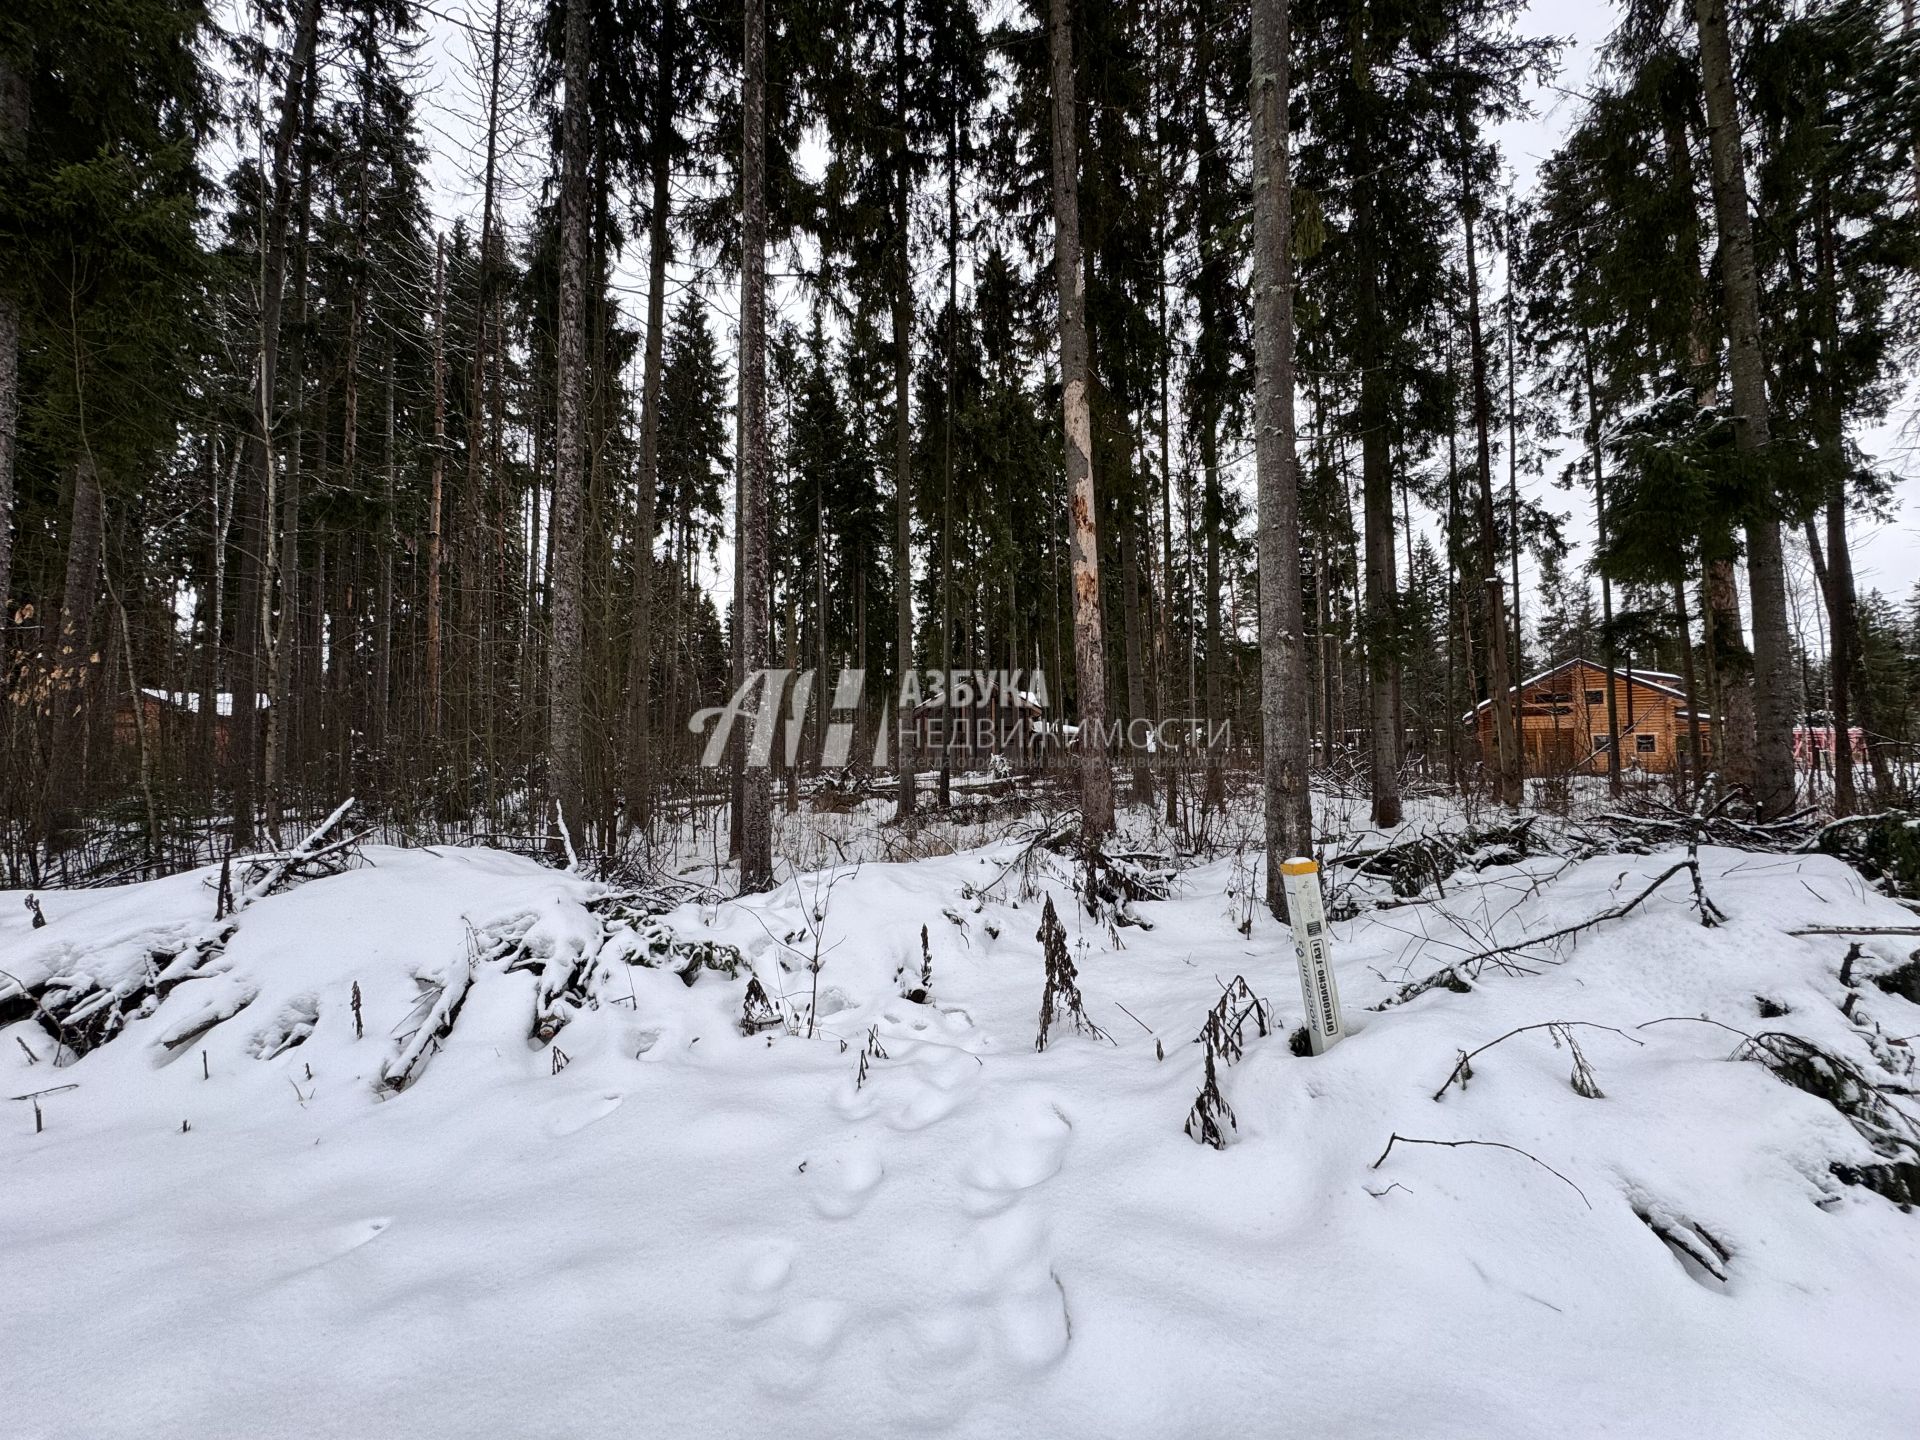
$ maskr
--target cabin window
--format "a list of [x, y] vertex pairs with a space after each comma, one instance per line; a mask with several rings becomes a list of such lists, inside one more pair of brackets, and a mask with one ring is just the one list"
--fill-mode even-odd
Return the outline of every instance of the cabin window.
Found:
[[1648, 753], [1657, 751], [1657, 736], [1652, 734], [1642, 734], [1636, 736], [1636, 751], [1642, 753]]
[[1604, 753], [1610, 748], [1609, 737], [1605, 734], [1595, 734], [1592, 738], [1594, 751]]
[[1590, 689], [1585, 692], [1585, 703], [1591, 707], [1597, 707], [1604, 704], [1604, 694], [1603, 690]]

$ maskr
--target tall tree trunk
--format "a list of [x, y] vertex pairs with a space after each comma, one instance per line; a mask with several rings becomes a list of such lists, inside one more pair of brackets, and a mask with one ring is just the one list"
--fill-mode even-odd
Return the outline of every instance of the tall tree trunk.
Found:
[[[1172, 366], [1172, 347], [1168, 335], [1168, 312], [1166, 271], [1169, 186], [1163, 154], [1160, 160], [1160, 203], [1156, 226], [1156, 261], [1158, 308], [1156, 375], [1158, 387], [1158, 469], [1160, 512], [1160, 602], [1156, 642], [1157, 647], [1158, 703], [1161, 720], [1173, 714], [1175, 684], [1172, 636], [1173, 564], [1172, 484], [1170, 458], [1170, 377]], [[1169, 756], [1165, 763], [1165, 823], [1170, 829], [1179, 822], [1179, 768], [1177, 757]]]
[[[1384, 828], [1398, 825], [1402, 819], [1395, 698], [1400, 682], [1399, 634], [1388, 403], [1381, 345], [1369, 338], [1366, 347], [1370, 354], [1361, 374], [1359, 402], [1362, 458], [1362, 498], [1365, 558], [1366, 643], [1369, 682], [1370, 766], [1373, 823]], [[1363, 322], [1371, 330], [1378, 327], [1378, 256], [1375, 251], [1374, 199], [1370, 185], [1361, 185], [1355, 228], [1362, 257], [1361, 310], [1370, 318]]]
[[914, 667], [912, 594], [911, 519], [912, 514], [910, 392], [912, 293], [911, 289], [909, 187], [906, 144], [906, 14], [904, 0], [895, 0], [895, 103], [899, 130], [891, 196], [897, 244], [891, 313], [894, 366], [896, 635], [897, 656], [895, 733], [898, 773], [896, 820], [905, 822], [916, 811], [916, 718], [907, 710], [908, 678]]
[[1703, 737], [1697, 684], [1684, 577], [1676, 574], [1672, 582], [1672, 588], [1681, 654], [1683, 685], [1688, 711], [1689, 759], [1689, 788], [1697, 793], [1704, 763]]
[[[1760, 331], [1759, 283], [1754, 259], [1747, 189], [1724, 0], [1694, 0], [1708, 117], [1713, 196], [1720, 241], [1721, 273], [1726, 293], [1730, 374], [1738, 448], [1749, 455], [1765, 451], [1771, 439]], [[1763, 816], [1783, 815], [1795, 804], [1792, 732], [1795, 710], [1784, 562], [1778, 524], [1768, 495], [1755, 498], [1755, 514], [1746, 522], [1748, 579], [1753, 615], [1755, 760], [1754, 798]]]
[[[1857, 808], [1858, 800], [1851, 736], [1855, 718], [1853, 702], [1857, 687], [1862, 703], [1859, 715], [1863, 730], [1871, 731], [1867, 687], [1858, 686], [1858, 667], [1864, 653], [1847, 528], [1843, 413], [1838, 382], [1831, 371], [1841, 347], [1837, 275], [1837, 243], [1829, 181], [1819, 181], [1819, 222], [1816, 235], [1821, 368], [1821, 392], [1811, 409], [1816, 443], [1827, 453], [1834, 476], [1826, 501], [1826, 552], [1824, 556], [1811, 520], [1807, 522], [1808, 542], [1827, 607], [1830, 637], [1829, 666], [1835, 773], [1834, 813], [1847, 816]], [[1885, 795], [1885, 766], [1870, 732], [1867, 737], [1876, 790]]]
[[570, 0], [566, 7], [563, 69], [565, 96], [562, 123], [561, 250], [555, 380], [557, 392], [554, 493], [552, 505], [547, 704], [547, 758], [550, 794], [556, 821], [549, 848], [562, 853], [572, 837], [583, 836], [582, 775], [583, 518], [585, 471], [583, 404], [586, 398], [586, 294], [591, 197], [589, 193], [587, 87], [589, 37], [586, 0]]
[[[1611, 579], [1603, 569], [1600, 573], [1603, 624], [1602, 657], [1607, 670], [1606, 703], [1607, 731], [1607, 771], [1610, 796], [1618, 798], [1623, 792], [1619, 747], [1620, 737], [1617, 687], [1613, 678], [1618, 662]], [[1601, 431], [1598, 420], [1591, 336], [1583, 324], [1581, 331], [1581, 356], [1587, 403], [1587, 431], [1594, 482], [1597, 549], [1604, 552], [1608, 543], [1608, 521]], [[1682, 603], [1680, 642], [1691, 668], [1691, 642], [1685, 626], [1685, 609]], [[1697, 746], [1697, 720], [1694, 716], [1696, 748], [1692, 758], [1696, 768], [1700, 762]]]
[[499, 243], [496, 214], [499, 113], [502, 95], [504, 0], [495, 0], [489, 38], [481, 223], [476, 268], [473, 351], [469, 367], [464, 435], [465, 450], [464, 523], [461, 530], [460, 639], [463, 704], [462, 744], [468, 758], [462, 766], [462, 781], [472, 770], [471, 754], [477, 734], [483, 744], [481, 763], [489, 778], [496, 771], [489, 738], [493, 703], [491, 675], [494, 635], [494, 571], [485, 552], [492, 527], [495, 474], [487, 465], [493, 454], [489, 438], [494, 407], [489, 405], [489, 361], [501, 338], [490, 317], [496, 285]]
[[1251, 77], [1255, 387], [1254, 410], [1259, 526], [1262, 751], [1265, 809], [1267, 907], [1277, 919], [1286, 915], [1282, 860], [1310, 852], [1312, 845], [1307, 668], [1305, 663], [1300, 565], [1300, 492], [1296, 448], [1288, 102], [1290, 75], [1288, 0], [1253, 0]]
[[433, 445], [431, 454], [426, 543], [425, 665], [426, 681], [424, 732], [431, 753], [435, 753], [442, 733], [443, 711], [442, 699], [443, 671], [442, 607], [445, 444], [445, 235], [436, 235], [433, 293], [434, 340], [432, 358]]
[[374, 750], [384, 768], [390, 719], [393, 622], [394, 554], [396, 535], [394, 520], [396, 477], [395, 424], [395, 358], [390, 341], [385, 363], [384, 457], [380, 541], [380, 572], [372, 706]]
[[[1151, 808], [1155, 797], [1147, 747], [1133, 742], [1133, 723], [1147, 720], [1144, 629], [1139, 554], [1140, 507], [1130, 500], [1119, 520], [1120, 532], [1122, 597], [1127, 681], [1128, 750], [1131, 756], [1131, 800]], [[1134, 476], [1141, 476], [1141, 470], [1135, 467]]]
[[[743, 89], [742, 210], [743, 221], [740, 314], [740, 488], [737, 506], [741, 581], [737, 641], [742, 673], [747, 678], [767, 666], [769, 615], [768, 496], [769, 476], [766, 380], [765, 253], [768, 223], [765, 184], [766, 116], [766, 0], [745, 0]], [[742, 780], [740, 867], [742, 892], [762, 892], [773, 885], [769, 777], [764, 765], [745, 769]], [[779, 705], [780, 697], [764, 684], [757, 693], [756, 709]]]
[[82, 806], [87, 732], [85, 689], [94, 658], [89, 647], [100, 582], [104, 523], [104, 501], [97, 468], [91, 453], [84, 452], [73, 464], [73, 488], [60, 613], [47, 671], [47, 701], [51, 717], [51, 750], [47, 769], [46, 836], [50, 850], [56, 848]]
[[[951, 694], [953, 569], [952, 562], [954, 451], [955, 376], [958, 319], [957, 302], [958, 202], [958, 107], [950, 109], [946, 150], [948, 325], [945, 360], [945, 395], [943, 403], [942, 522], [940, 569], [941, 623], [941, 664], [948, 673], [947, 693]], [[938, 802], [943, 811], [951, 807], [951, 708], [943, 731]]]
[[1078, 135], [1071, 0], [1050, 0], [1049, 33], [1052, 87], [1052, 176], [1066, 474], [1069, 498], [1069, 539], [1076, 681], [1078, 697], [1083, 834], [1089, 846], [1096, 845], [1113, 829], [1112, 774], [1105, 748], [1107, 706], [1097, 527], [1097, 504], [1092, 467], [1089, 360], [1078, 200]]
[[[1750, 653], [1746, 645], [1734, 565], [1729, 558], [1703, 558], [1702, 589], [1703, 650], [1713, 702], [1719, 761], [1729, 782], [1751, 786], [1754, 775], [1754, 724]], [[1717, 401], [1716, 345], [1711, 330], [1695, 196], [1693, 157], [1689, 146], [1686, 95], [1670, 87], [1661, 117], [1669, 185], [1678, 214], [1685, 217], [1677, 241], [1694, 283], [1689, 287], [1690, 369], [1696, 405], [1703, 410]], [[1703, 776], [1710, 760], [1703, 753], [1696, 758]]]
[[[1217, 417], [1213, 414], [1211, 401], [1207, 401], [1208, 414], [1203, 418], [1199, 440], [1203, 475], [1201, 519], [1204, 536], [1205, 639], [1204, 694], [1210, 743], [1212, 727], [1220, 722], [1225, 708], [1222, 673], [1223, 628], [1222, 619], [1223, 598], [1219, 559], [1221, 534], [1225, 528], [1224, 504], [1219, 474]], [[1212, 809], [1225, 804], [1224, 756], [1218, 747], [1208, 743], [1204, 759], [1203, 808]]]
[[[312, 182], [312, 146], [302, 144], [294, 224], [291, 290], [299, 306], [299, 318], [290, 345], [290, 436], [284, 452], [284, 476], [280, 492], [279, 588], [280, 607], [269, 666], [269, 700], [263, 782], [266, 826], [273, 845], [280, 846], [287, 754], [292, 739], [289, 715], [296, 655], [299, 648], [299, 579], [300, 516], [306, 423], [306, 336], [309, 308], [307, 279], [309, 255], [308, 240]], [[304, 91], [302, 133], [311, 133], [314, 85]]]
[[[1510, 207], [1506, 216], [1508, 237], [1505, 329], [1506, 351], [1506, 418], [1508, 461], [1508, 521], [1512, 608], [1509, 624], [1513, 654], [1512, 669], [1516, 681], [1523, 681], [1526, 675], [1524, 624], [1522, 606], [1521, 570], [1523, 539], [1517, 481], [1517, 460], [1518, 450], [1516, 384], [1517, 377], [1516, 334], [1512, 276], [1519, 260]], [[1522, 734], [1523, 697], [1516, 689], [1512, 699], [1515, 733]]]
[[633, 548], [633, 626], [630, 651], [626, 757], [626, 803], [629, 822], [645, 830], [652, 817], [651, 685], [652, 673], [653, 538], [657, 520], [660, 421], [659, 406], [663, 367], [664, 301], [670, 233], [674, 58], [678, 49], [676, 0], [667, 0], [661, 12], [653, 108], [652, 198], [649, 219], [649, 282], [642, 384], [636, 532]]
[[[12, 525], [19, 402], [18, 367], [20, 312], [17, 300], [8, 288], [0, 285], [0, 679], [4, 678], [6, 667], [5, 633], [11, 618]], [[14, 67], [5, 55], [0, 53], [0, 160], [17, 161], [23, 153], [29, 117], [29, 88], [26, 76]]]
[[266, 557], [271, 527], [273, 429], [279, 337], [287, 263], [287, 233], [292, 205], [291, 170], [294, 144], [311, 78], [321, 0], [305, 0], [297, 22], [273, 152], [271, 197], [262, 235], [259, 345], [254, 367], [247, 478], [237, 507], [241, 518], [239, 600], [235, 623], [235, 657], [231, 675], [232, 709], [226, 757], [232, 808], [232, 844], [237, 849], [250, 849], [255, 843], [254, 809], [259, 758], [258, 725], [259, 663], [268, 576]]
[[1490, 703], [1495, 724], [1498, 771], [1497, 798], [1502, 805], [1517, 806], [1524, 802], [1523, 766], [1514, 689], [1518, 677], [1510, 675], [1505, 599], [1499, 573], [1499, 542], [1492, 488], [1490, 442], [1490, 407], [1484, 338], [1481, 327], [1475, 225], [1476, 205], [1462, 172], [1462, 197], [1468, 289], [1468, 326], [1481, 537], [1481, 567], [1486, 613]]

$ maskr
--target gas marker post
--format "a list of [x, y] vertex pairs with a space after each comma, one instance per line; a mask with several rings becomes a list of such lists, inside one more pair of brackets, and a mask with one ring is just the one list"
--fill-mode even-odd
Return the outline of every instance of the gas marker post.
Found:
[[1298, 856], [1282, 863], [1285, 890], [1299, 968], [1311, 1053], [1321, 1055], [1345, 1036], [1336, 981], [1330, 967], [1326, 924], [1319, 883], [1319, 865], [1312, 859]]

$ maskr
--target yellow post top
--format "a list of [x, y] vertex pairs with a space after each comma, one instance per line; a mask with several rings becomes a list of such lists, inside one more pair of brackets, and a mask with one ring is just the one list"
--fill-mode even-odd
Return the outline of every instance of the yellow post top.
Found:
[[1319, 868], [1317, 862], [1309, 858], [1297, 857], [1283, 861], [1282, 873], [1289, 876], [1315, 874]]

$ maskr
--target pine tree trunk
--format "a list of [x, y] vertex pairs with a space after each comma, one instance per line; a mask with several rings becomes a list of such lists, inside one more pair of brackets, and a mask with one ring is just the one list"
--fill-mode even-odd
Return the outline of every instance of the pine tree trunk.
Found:
[[629, 680], [626, 757], [626, 798], [628, 821], [645, 832], [652, 815], [651, 691], [653, 655], [652, 627], [654, 531], [657, 523], [661, 381], [663, 372], [664, 302], [670, 232], [672, 150], [669, 141], [674, 109], [672, 81], [677, 42], [677, 11], [673, 0], [667, 0], [661, 15], [653, 109], [652, 199], [649, 220], [649, 282], [642, 384], [636, 532], [633, 547], [633, 628], [628, 662]]
[[[1205, 642], [1204, 691], [1209, 740], [1214, 726], [1223, 719], [1224, 701], [1221, 667], [1223, 643], [1222, 607], [1223, 599], [1219, 560], [1220, 538], [1225, 527], [1224, 506], [1219, 474], [1217, 418], [1209, 413], [1203, 420], [1199, 439], [1203, 477], [1201, 518], [1204, 535]], [[1218, 747], [1208, 743], [1204, 760], [1203, 807], [1210, 810], [1225, 804], [1225, 784], [1222, 755]]]
[[[289, 711], [293, 689], [292, 674], [299, 643], [299, 544], [303, 457], [306, 420], [306, 333], [309, 311], [307, 285], [312, 178], [312, 147], [302, 144], [294, 225], [291, 291], [299, 306], [299, 321], [289, 346], [291, 435], [285, 449], [284, 478], [280, 492], [279, 586], [280, 606], [269, 668], [267, 727], [263, 774], [266, 828], [274, 846], [280, 845], [287, 753], [291, 741]], [[302, 133], [312, 133], [313, 85], [304, 92]]]
[[[1765, 385], [1765, 362], [1760, 343], [1760, 304], [1724, 0], [1694, 0], [1708, 115], [1713, 197], [1720, 238], [1720, 269], [1726, 295], [1730, 376], [1736, 420], [1735, 443], [1744, 454], [1759, 454], [1770, 444], [1770, 423]], [[1761, 516], [1747, 521], [1747, 568], [1753, 616], [1755, 802], [1765, 817], [1787, 813], [1794, 804], [1795, 775], [1792, 742], [1794, 714], [1791, 636], [1787, 615], [1784, 560], [1779, 530], [1767, 497], [1760, 497]]]
[[104, 503], [98, 472], [91, 454], [83, 453], [73, 464], [73, 486], [60, 614], [47, 670], [47, 702], [51, 718], [51, 745], [47, 770], [46, 834], [49, 850], [60, 848], [59, 842], [82, 807], [87, 729], [85, 688], [94, 662], [89, 646], [100, 581], [104, 520]]
[[432, 378], [433, 443], [431, 451], [426, 543], [426, 588], [424, 653], [426, 681], [424, 729], [430, 752], [436, 754], [442, 731], [442, 695], [443, 673], [442, 609], [445, 418], [445, 235], [436, 235], [432, 300], [434, 333]]
[[[18, 359], [21, 321], [18, 302], [6, 288], [0, 286], [0, 677], [6, 673], [5, 634], [11, 620], [12, 526], [19, 403]], [[15, 161], [23, 153], [29, 116], [29, 90], [27, 78], [0, 52], [0, 159]]]
[[[471, 756], [476, 738], [481, 742], [481, 765], [488, 778], [488, 799], [497, 765], [490, 741], [492, 709], [492, 648], [494, 644], [495, 572], [486, 553], [494, 521], [493, 492], [497, 471], [488, 468], [494, 452], [489, 439], [496, 406], [489, 406], [490, 359], [501, 342], [500, 330], [490, 322], [500, 246], [496, 216], [499, 116], [502, 94], [504, 0], [495, 0], [489, 39], [490, 54], [486, 83], [486, 127], [481, 194], [481, 225], [476, 260], [473, 347], [468, 376], [464, 438], [466, 454], [459, 594], [463, 619], [460, 630], [463, 749]], [[471, 760], [462, 766], [462, 783], [473, 770]]]
[[563, 73], [565, 94], [562, 122], [561, 248], [555, 382], [557, 391], [554, 488], [550, 526], [551, 559], [547, 680], [547, 745], [548, 787], [556, 822], [548, 845], [555, 854], [563, 853], [573, 838], [583, 836], [582, 779], [582, 659], [583, 519], [585, 472], [583, 403], [586, 397], [586, 296], [590, 211], [587, 126], [588, 24], [584, 0], [566, 5]]
[[1121, 552], [1123, 622], [1126, 628], [1125, 651], [1127, 670], [1127, 713], [1129, 725], [1126, 746], [1131, 756], [1131, 801], [1151, 807], [1154, 800], [1154, 786], [1145, 745], [1135, 743], [1133, 724], [1148, 721], [1146, 700], [1144, 626], [1141, 597], [1138, 530], [1140, 511], [1130, 502], [1119, 520]]
[[[1754, 773], [1754, 725], [1750, 654], [1744, 638], [1739, 596], [1732, 561], [1721, 557], [1703, 562], [1702, 591], [1703, 650], [1713, 702], [1718, 755], [1724, 777], [1729, 783], [1751, 786]], [[1695, 280], [1690, 297], [1690, 368], [1697, 406], [1705, 410], [1717, 400], [1716, 350], [1708, 305], [1695, 200], [1695, 184], [1684, 94], [1671, 86], [1661, 117], [1669, 183], [1678, 213], [1687, 218], [1677, 242]], [[1709, 762], [1703, 754], [1698, 759], [1703, 778]]]
[[232, 805], [232, 844], [237, 849], [250, 849], [255, 843], [254, 813], [259, 760], [258, 721], [259, 665], [268, 578], [266, 556], [271, 528], [273, 429], [280, 323], [284, 300], [293, 149], [313, 64], [321, 0], [305, 0], [297, 25], [274, 148], [271, 199], [262, 240], [262, 272], [259, 346], [255, 362], [246, 478], [236, 504], [240, 519], [241, 559], [235, 629], [235, 654], [230, 681], [233, 701], [226, 757]]
[[894, 368], [895, 458], [896, 713], [893, 718], [898, 768], [897, 821], [906, 821], [916, 811], [916, 726], [906, 704], [908, 676], [914, 667], [912, 598], [911, 517], [912, 506], [910, 413], [909, 406], [912, 307], [910, 253], [909, 177], [906, 166], [905, 137], [906, 77], [906, 16], [904, 0], [895, 0], [895, 101], [901, 132], [893, 179], [893, 218], [897, 242], [892, 310]]
[[1300, 565], [1300, 491], [1296, 447], [1288, 100], [1290, 79], [1288, 0], [1253, 0], [1251, 76], [1255, 389], [1254, 412], [1259, 521], [1262, 760], [1265, 797], [1266, 903], [1276, 919], [1286, 915], [1282, 860], [1312, 851], [1307, 668], [1305, 663]]
[[[1613, 678], [1618, 662], [1611, 578], [1602, 570], [1600, 577], [1603, 627], [1602, 658], [1608, 672], [1606, 693], [1608, 786], [1610, 795], [1617, 799], [1623, 792], [1619, 747], [1620, 741], [1617, 688]], [[1594, 482], [1597, 548], [1604, 553], [1608, 543], [1607, 510], [1601, 429], [1599, 425], [1590, 334], [1583, 325], [1581, 332], [1581, 354], [1587, 406], [1587, 431]], [[1684, 623], [1685, 609], [1682, 603], [1680, 641], [1691, 669], [1691, 642]], [[1698, 749], [1698, 719], [1694, 715], [1695, 747], [1691, 761], [1697, 767], [1700, 760]]]
[[[766, 0], [745, 0], [743, 93], [742, 208], [743, 221], [740, 314], [740, 421], [741, 455], [738, 519], [741, 585], [737, 641], [741, 672], [746, 679], [767, 666], [769, 617], [768, 496], [769, 474], [766, 380], [765, 253], [768, 223], [765, 187], [766, 107]], [[769, 777], [765, 766], [753, 766], [741, 775], [740, 866], [742, 892], [762, 892], [773, 885]], [[764, 686], [757, 692], [756, 707], [778, 706], [780, 697]]]
[[384, 459], [380, 543], [380, 572], [372, 705], [374, 752], [384, 768], [390, 721], [395, 533], [394, 518], [396, 477], [395, 428], [395, 357], [390, 343], [385, 365]]
[[[1361, 431], [1366, 645], [1369, 685], [1370, 774], [1373, 824], [1384, 828], [1398, 825], [1402, 818], [1395, 705], [1400, 668], [1392, 480], [1390, 470], [1388, 397], [1379, 344], [1370, 338], [1360, 382], [1359, 407]], [[1361, 309], [1370, 317], [1378, 316], [1378, 257], [1375, 253], [1374, 200], [1370, 186], [1361, 185], [1355, 226], [1358, 249], [1362, 255]], [[1371, 317], [1366, 323], [1371, 328], [1379, 322]]]
[[1499, 546], [1491, 479], [1490, 408], [1484, 339], [1481, 326], [1474, 218], [1477, 208], [1462, 176], [1462, 200], [1468, 285], [1468, 320], [1472, 393], [1476, 443], [1475, 459], [1480, 501], [1481, 571], [1486, 612], [1490, 704], [1495, 725], [1498, 766], [1497, 800], [1506, 807], [1524, 803], [1524, 765], [1518, 729], [1517, 678], [1510, 674], [1505, 599], [1499, 573]]
[[[955, 373], [957, 345], [958, 159], [957, 114], [950, 113], [946, 152], [948, 323], [945, 360], [945, 395], [943, 404], [942, 521], [940, 571], [942, 668], [948, 673], [948, 690], [951, 694], [953, 581], [952, 549], [953, 531], [954, 415], [956, 407]], [[949, 710], [941, 754], [938, 802], [942, 811], [951, 808], [951, 714]]]
[[1066, 474], [1069, 498], [1069, 540], [1084, 839], [1095, 846], [1111, 831], [1113, 823], [1112, 778], [1105, 745], [1107, 707], [1095, 495], [1091, 448], [1090, 377], [1078, 200], [1078, 138], [1071, 0], [1050, 0], [1049, 33], [1052, 86], [1052, 176]]

